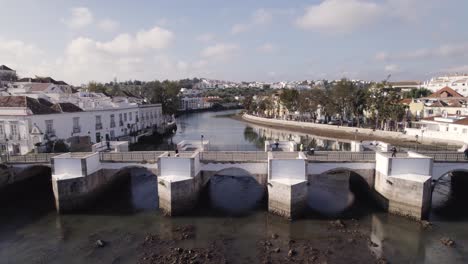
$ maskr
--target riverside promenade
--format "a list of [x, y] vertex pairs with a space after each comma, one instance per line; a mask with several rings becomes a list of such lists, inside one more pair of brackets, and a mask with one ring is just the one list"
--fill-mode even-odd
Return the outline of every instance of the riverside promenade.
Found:
[[[111, 152], [44, 154], [33, 154], [22, 156], [9, 156], [2, 165], [3, 172], [2, 181], [7, 184], [27, 177], [24, 173], [29, 172], [38, 166], [47, 166], [51, 168], [51, 180], [57, 212], [71, 212], [87, 206], [111, 184], [119, 179], [125, 170], [137, 167], [142, 168], [154, 176], [158, 183], [159, 207], [168, 215], [181, 215], [193, 209], [197, 202], [199, 194], [213, 176], [222, 175], [223, 171], [237, 169], [241, 175], [251, 176], [268, 190], [268, 211], [289, 218], [298, 218], [306, 205], [306, 199], [308, 195], [308, 185], [313, 185], [317, 178], [338, 171], [348, 171], [356, 173], [365, 181], [377, 200], [388, 212], [406, 216], [418, 220], [426, 217], [431, 205], [432, 187], [442, 176], [454, 171], [468, 171], [468, 165], [462, 153], [450, 152], [417, 153], [413, 152], [401, 153], [395, 158], [386, 152], [317, 152], [309, 156], [302, 152], [295, 152], [293, 147], [285, 152], [275, 150], [270, 146], [263, 151], [240, 152], [232, 151], [198, 151], [182, 152], [177, 155], [173, 152]], [[281, 145], [288, 146], [295, 143], [287, 142], [280, 142], [281, 149], [285, 149]]]
[[[389, 139], [405, 141], [415, 141], [414, 130], [412, 135], [400, 132], [377, 130], [366, 128], [362, 128], [342, 126], [323, 124], [308, 122], [297, 121], [278, 119], [260, 117], [244, 113], [241, 118], [248, 122], [257, 123], [257, 124], [274, 126], [286, 128], [306, 129], [328, 131], [347, 134], [351, 139], [357, 135], [372, 138], [378, 138], [384, 141]], [[464, 138], [455, 138], [439, 139], [420, 136], [418, 138], [419, 142], [428, 144], [439, 143], [447, 144], [448, 143], [463, 145], [464, 144], [468, 144], [468, 140]]]

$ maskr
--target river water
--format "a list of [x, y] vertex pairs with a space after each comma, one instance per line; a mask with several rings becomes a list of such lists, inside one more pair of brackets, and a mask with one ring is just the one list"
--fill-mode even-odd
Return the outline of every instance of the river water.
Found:
[[[307, 239], [327, 236], [329, 220], [338, 218], [355, 219], [363, 233], [376, 244], [371, 250], [378, 256], [383, 256], [392, 263], [468, 263], [468, 218], [462, 215], [452, 216], [432, 214], [430, 219], [434, 226], [425, 231], [418, 223], [380, 211], [368, 197], [354, 174], [344, 171], [329, 175], [310, 187], [307, 214], [301, 219], [290, 222], [267, 212], [266, 195], [264, 188], [247, 175], [238, 175], [239, 171], [226, 171], [211, 180], [205, 189], [195, 212], [184, 217], [165, 217], [158, 211], [157, 184], [155, 178], [138, 169], [128, 170], [129, 178], [123, 183], [109, 191], [90, 208], [80, 213], [59, 215], [54, 211], [53, 198], [49, 183], [50, 171], [44, 168], [36, 179], [9, 191], [8, 197], [1, 199], [0, 226], [0, 263], [135, 263], [138, 256], [138, 248], [148, 233], [157, 233], [162, 237], [171, 236], [170, 231], [176, 226], [193, 225], [197, 235], [185, 246], [202, 247], [220, 235], [229, 237], [228, 259], [230, 263], [256, 263], [256, 242], [270, 235], [272, 230], [284, 238], [295, 239]], [[348, 150], [349, 143], [281, 130], [275, 130], [238, 121], [225, 116], [234, 111], [213, 113], [200, 113], [181, 116], [178, 120], [178, 131], [173, 137], [166, 140], [176, 143], [184, 139], [200, 140], [201, 136], [210, 141], [210, 146], [228, 150], [261, 150], [265, 139], [291, 139], [323, 149]], [[435, 197], [439, 207], [444, 207], [444, 199], [448, 200], [446, 190], [436, 188]], [[456, 247], [448, 248], [439, 241], [443, 237], [449, 237], [456, 242]], [[98, 250], [93, 243], [98, 239], [104, 239], [109, 245]], [[467, 210], [464, 202], [457, 210], [461, 212]]]

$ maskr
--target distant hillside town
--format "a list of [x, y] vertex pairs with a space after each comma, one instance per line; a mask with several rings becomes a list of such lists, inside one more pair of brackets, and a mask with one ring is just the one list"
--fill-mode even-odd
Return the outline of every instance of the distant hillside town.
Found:
[[15, 70], [5, 65], [0, 65], [0, 153], [25, 154], [33, 151], [52, 152], [61, 148], [74, 151], [85, 151], [93, 145], [115, 140], [135, 142], [142, 136], [165, 132], [173, 123], [175, 114], [184, 112], [245, 107], [248, 112], [270, 118], [305, 120], [335, 125], [362, 126], [366, 124], [376, 129], [401, 131], [405, 130], [421, 137], [430, 134], [439, 137], [468, 135], [468, 99], [468, 75], [462, 74], [435, 77], [427, 81], [405, 81], [376, 83], [362, 80], [311, 80], [275, 82], [237, 82], [199, 78], [170, 81], [113, 81], [106, 83], [91, 82], [85, 85], [73, 86], [64, 81], [45, 76], [19, 77]]

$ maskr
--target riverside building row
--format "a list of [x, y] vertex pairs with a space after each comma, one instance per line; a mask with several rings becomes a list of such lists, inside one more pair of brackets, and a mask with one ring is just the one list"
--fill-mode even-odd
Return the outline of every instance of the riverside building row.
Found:
[[111, 97], [101, 93], [81, 92], [75, 90], [65, 82], [56, 81], [49, 77], [37, 77], [35, 78], [26, 78], [12, 82], [4, 82], [0, 87], [0, 153], [13, 155], [18, 154], [25, 154], [35, 151], [54, 151], [54, 146], [57, 141], [63, 141], [73, 151], [89, 151], [92, 145], [99, 142], [120, 140], [135, 142], [140, 136], [163, 130], [171, 117], [163, 116], [161, 104], [147, 104], [144, 99], [132, 95]]

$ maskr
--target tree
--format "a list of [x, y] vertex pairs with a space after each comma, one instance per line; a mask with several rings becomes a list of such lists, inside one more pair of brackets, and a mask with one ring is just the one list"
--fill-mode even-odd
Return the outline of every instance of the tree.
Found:
[[280, 95], [280, 100], [281, 102], [288, 111], [293, 112], [294, 112], [297, 110], [298, 106], [299, 92], [297, 90], [291, 89], [283, 89], [281, 94]]
[[424, 97], [430, 96], [429, 95], [433, 92], [425, 88], [421, 88], [417, 89], [418, 88], [412, 88], [410, 91], [403, 93], [403, 98], [412, 98], [414, 99]]
[[170, 115], [175, 114], [178, 110], [180, 102], [178, 96], [180, 89], [178, 82], [170, 81], [166, 80], [162, 82], [158, 81], [149, 82], [145, 84], [144, 89], [148, 94], [149, 99], [151, 103], [159, 103], [162, 105], [163, 113]]
[[102, 93], [107, 93], [107, 91], [106, 86], [105, 86], [101, 83], [96, 83], [98, 82], [91, 81], [90, 83], [89, 81], [87, 88], [89, 92]]

